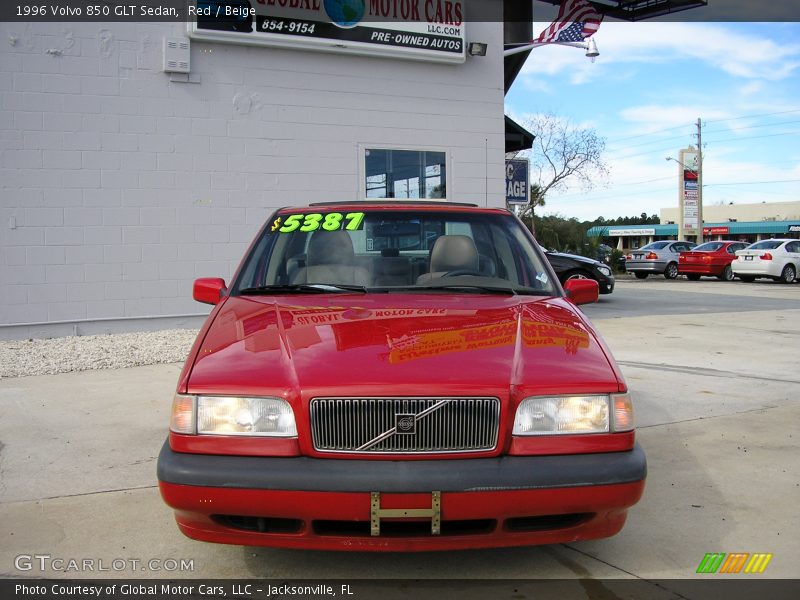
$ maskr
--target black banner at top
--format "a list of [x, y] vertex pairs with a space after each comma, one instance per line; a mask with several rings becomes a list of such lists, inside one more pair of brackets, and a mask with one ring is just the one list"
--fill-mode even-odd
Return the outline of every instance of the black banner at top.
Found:
[[[196, 5], [211, 6], [215, 12], [218, 7], [230, 6], [234, 11], [261, 6], [272, 9], [290, 9], [305, 3], [312, 3], [318, 6], [356, 3], [365, 7], [363, 21], [376, 23], [402, 20], [404, 15], [421, 17], [426, 12], [444, 15], [453, 2], [463, 2], [463, 21], [468, 22], [530, 22], [530, 9], [517, 10], [514, 0], [350, 0], [346, 3], [341, 0], [1, 0], [0, 5], [0, 22], [189, 22], [196, 19]], [[606, 20], [695, 22], [800, 22], [800, 2], [796, 0], [662, 0], [658, 2], [643, 2], [639, 0], [604, 0], [594, 4], [595, 8], [606, 16]], [[560, 0], [519, 0], [520, 5], [533, 1], [533, 21], [548, 22], [555, 18]]]

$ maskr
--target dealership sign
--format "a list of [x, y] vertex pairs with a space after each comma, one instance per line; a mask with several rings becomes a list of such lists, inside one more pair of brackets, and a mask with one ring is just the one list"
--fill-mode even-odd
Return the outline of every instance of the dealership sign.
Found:
[[189, 36], [195, 39], [296, 49], [307, 49], [461, 64], [465, 59], [465, 18], [464, 0], [193, 0], [189, 10]]
[[701, 226], [701, 212], [699, 183], [700, 157], [699, 152], [692, 149], [680, 151], [681, 179], [682, 194], [680, 199], [681, 209], [681, 224], [683, 232], [694, 235]]
[[800, 225], [789, 225], [788, 228], [788, 232], [791, 233], [800, 233]]
[[510, 205], [527, 205], [529, 202], [530, 183], [529, 178], [529, 163], [527, 159], [506, 159], [506, 202]]

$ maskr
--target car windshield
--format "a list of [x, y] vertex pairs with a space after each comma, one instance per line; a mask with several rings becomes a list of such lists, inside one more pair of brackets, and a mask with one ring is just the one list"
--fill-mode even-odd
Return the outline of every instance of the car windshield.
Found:
[[712, 252], [718, 250], [723, 246], [723, 242], [708, 242], [695, 247], [692, 251], [701, 252]]
[[667, 241], [660, 241], [658, 242], [654, 242], [644, 246], [639, 249], [641, 250], [658, 250], [663, 249], [670, 243]]
[[340, 210], [326, 207], [284, 210], [273, 216], [252, 248], [233, 287], [232, 294], [371, 292], [401, 293], [410, 291], [432, 293], [461, 292], [552, 295], [560, 294], [542, 255], [536, 251], [532, 237], [512, 215], [498, 212], [438, 210], [368, 208]]
[[745, 249], [747, 250], [763, 250], [776, 249], [783, 244], [783, 241], [777, 240], [768, 240], [764, 241], [758, 242], [752, 244]]

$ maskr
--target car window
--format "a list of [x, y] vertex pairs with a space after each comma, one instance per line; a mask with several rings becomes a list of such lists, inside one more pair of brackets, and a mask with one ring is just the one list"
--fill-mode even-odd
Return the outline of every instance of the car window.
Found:
[[232, 289], [234, 294], [245, 288], [315, 284], [359, 286], [390, 292], [425, 288], [492, 287], [524, 293], [558, 294], [546, 260], [537, 250], [531, 236], [511, 214], [492, 212], [412, 209], [391, 211], [366, 208], [362, 211], [339, 211], [333, 208], [280, 210], [266, 226], [245, 261], [240, 275]]
[[653, 242], [640, 248], [639, 250], [660, 250], [665, 248], [670, 243], [667, 241], [660, 241], [656, 242]]
[[695, 247], [693, 250], [699, 252], [713, 252], [719, 250], [723, 246], [723, 242], [706, 242], [708, 243], [701, 244]]
[[800, 252], [800, 242], [792, 242], [786, 245], [786, 251], [789, 252], [795, 253]]
[[747, 247], [748, 250], [763, 250], [776, 249], [782, 245], [784, 241], [778, 240], [765, 240], [758, 242], [754, 243]]

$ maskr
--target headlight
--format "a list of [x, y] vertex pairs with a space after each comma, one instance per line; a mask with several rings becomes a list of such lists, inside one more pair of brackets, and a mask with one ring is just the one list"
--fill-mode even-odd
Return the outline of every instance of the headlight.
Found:
[[611, 271], [608, 267], [604, 266], [598, 266], [597, 269], [599, 272], [606, 276], [610, 276], [611, 275]]
[[633, 429], [633, 420], [632, 405], [628, 394], [619, 395], [594, 395], [572, 396], [540, 397], [527, 398], [521, 402], [517, 410], [513, 430], [513, 435], [540, 435], [601, 433], [613, 431], [627, 431]]
[[173, 432], [191, 434], [287, 437], [296, 437], [297, 433], [293, 411], [287, 402], [278, 398], [262, 398], [176, 395], [174, 402], [170, 428]]

